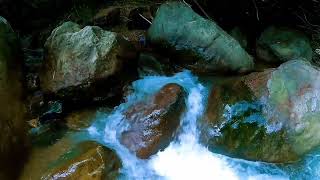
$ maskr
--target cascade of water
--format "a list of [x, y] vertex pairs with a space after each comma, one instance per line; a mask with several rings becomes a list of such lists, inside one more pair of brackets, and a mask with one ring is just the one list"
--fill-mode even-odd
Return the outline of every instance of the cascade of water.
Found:
[[[111, 114], [99, 116], [96, 121], [88, 130], [90, 138], [95, 140], [115, 150], [123, 162], [123, 166], [120, 179], [163, 179], [174, 180], [199, 179], [203, 180], [222, 179], [253, 179], [289, 179], [287, 172], [281, 168], [275, 165], [259, 162], [252, 162], [244, 160], [236, 159], [210, 152], [207, 148], [200, 144], [198, 140], [199, 132], [197, 128], [197, 120], [203, 115], [206, 105], [207, 94], [208, 88], [199, 83], [198, 79], [188, 71], [184, 71], [171, 77], [154, 76], [146, 77], [133, 83], [133, 93], [127, 97], [126, 102], [116, 107]], [[151, 157], [147, 160], [141, 160], [127, 150], [119, 141], [121, 133], [127, 129], [128, 125], [124, 119], [123, 113], [128, 107], [134, 103], [142, 100], [158, 91], [162, 87], [169, 83], [176, 83], [182, 86], [187, 93], [186, 103], [187, 107], [185, 112], [181, 118], [181, 130], [177, 138], [164, 150]]]

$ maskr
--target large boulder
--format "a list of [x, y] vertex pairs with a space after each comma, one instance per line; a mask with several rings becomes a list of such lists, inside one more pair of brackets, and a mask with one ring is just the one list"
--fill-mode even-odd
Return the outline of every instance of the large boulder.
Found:
[[146, 101], [137, 103], [135, 104], [125, 112], [125, 116], [130, 126], [128, 130], [122, 133], [121, 139], [121, 143], [125, 146], [131, 151], [135, 153], [139, 158], [146, 159], [150, 157], [150, 156], [167, 147], [173, 138], [176, 131], [179, 126], [180, 122], [180, 116], [185, 108], [184, 101], [185, 94], [183, 88], [176, 84], [167, 84], [158, 92], [152, 97]]
[[[81, 28], [78, 24], [71, 22], [65, 22], [60, 26], [53, 30], [50, 36], [45, 43], [46, 55], [45, 60], [40, 79], [42, 89], [46, 92], [52, 93], [63, 92], [62, 95], [67, 96], [73, 96], [73, 93], [78, 92], [83, 92], [77, 94], [86, 99], [86, 96], [93, 96], [95, 92], [94, 86], [98, 86], [99, 82], [105, 81], [110, 79], [116, 81], [116, 77], [110, 78], [113, 76], [121, 69], [124, 61], [130, 53], [130, 44], [129, 44], [115, 33], [104, 30], [96, 26], [88, 26]], [[105, 85], [103, 91], [107, 93], [109, 87]], [[119, 77], [123, 82], [124, 77]]]
[[195, 13], [187, 4], [180, 2], [166, 2], [158, 10], [150, 28], [148, 31], [148, 36], [151, 42], [151, 43], [159, 45], [166, 48], [170, 47], [176, 51], [175, 55], [179, 60], [182, 65], [194, 69], [195, 71], [213, 73], [221, 71], [226, 71], [243, 72], [251, 70], [254, 65], [252, 58], [241, 46], [238, 42], [219, 27], [215, 22], [206, 19]]
[[20, 163], [24, 158], [26, 143], [26, 123], [24, 120], [24, 115], [25, 111], [22, 99], [21, 69], [21, 63], [16, 55], [18, 54], [17, 38], [10, 25], [4, 18], [0, 16], [0, 108], [0, 127], [1, 131], [0, 142], [0, 179], [10, 179], [7, 173], [14, 176], [16, 175], [19, 168]]
[[202, 129], [202, 141], [215, 151], [251, 160], [258, 160], [270, 162], [289, 162], [297, 160], [303, 155], [307, 153], [314, 148], [320, 145], [320, 135], [318, 130], [320, 126], [320, 88], [319, 80], [320, 71], [306, 61], [298, 60], [294, 60], [286, 63], [275, 69], [269, 69], [263, 72], [254, 73], [241, 78], [223, 80], [214, 87], [210, 96], [206, 115], [203, 120], [201, 125]]
[[311, 61], [313, 52], [309, 38], [301, 32], [287, 28], [281, 27], [280, 28], [274, 27], [268, 27], [262, 34], [258, 41], [257, 46], [257, 54], [259, 58], [267, 62], [280, 63], [295, 59], [303, 58], [307, 61]]

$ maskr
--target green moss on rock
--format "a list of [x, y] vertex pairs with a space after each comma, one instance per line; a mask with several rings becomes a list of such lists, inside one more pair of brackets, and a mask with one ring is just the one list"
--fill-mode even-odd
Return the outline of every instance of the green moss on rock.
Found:
[[153, 44], [170, 47], [177, 51], [183, 57], [181, 61], [185, 59], [191, 59], [194, 60], [190, 62], [186, 61], [180, 63], [183, 65], [192, 68], [201, 72], [211, 72], [226, 71], [243, 72], [251, 70], [253, 68], [254, 64], [252, 59], [237, 41], [220, 28], [217, 24], [212, 21], [203, 18], [197, 14], [187, 5], [181, 2], [166, 2], [158, 10], [154, 19], [152, 25], [148, 31], [148, 37]]

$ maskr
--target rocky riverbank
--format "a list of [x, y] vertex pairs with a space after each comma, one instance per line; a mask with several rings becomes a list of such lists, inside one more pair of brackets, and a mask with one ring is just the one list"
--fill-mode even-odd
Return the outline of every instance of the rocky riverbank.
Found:
[[[169, 147], [171, 142], [175, 142], [183, 131], [181, 117], [191, 109], [186, 102], [191, 93], [180, 81], [163, 84], [151, 93], [146, 93], [136, 98], [137, 102], [131, 103], [131, 99], [135, 93], [137, 80], [151, 76], [156, 77], [172, 76], [184, 70], [207, 80], [204, 84], [209, 84], [205, 102], [204, 114], [196, 118], [200, 143], [212, 152], [243, 159], [273, 163], [293, 164], [304, 158], [320, 145], [320, 136], [317, 129], [320, 125], [320, 68], [320, 29], [316, 22], [320, 2], [308, 1], [302, 3], [298, 1], [290, 2], [287, 8], [283, 3], [270, 1], [242, 1], [237, 8], [233, 7], [226, 13], [226, 5], [232, 3], [228, 0], [224, 3], [204, 1], [97, 1], [85, 1], [35, 0], [18, 2], [5, 0], [0, 2], [0, 127], [2, 134], [0, 138], [0, 179], [116, 179], [121, 176], [121, 170], [125, 164], [113, 147], [108, 147], [99, 140], [81, 137], [99, 118], [105, 118], [123, 104], [127, 105], [120, 118], [126, 128], [117, 137], [121, 145], [131, 153], [146, 161]], [[300, 3], [301, 9], [288, 8]]]

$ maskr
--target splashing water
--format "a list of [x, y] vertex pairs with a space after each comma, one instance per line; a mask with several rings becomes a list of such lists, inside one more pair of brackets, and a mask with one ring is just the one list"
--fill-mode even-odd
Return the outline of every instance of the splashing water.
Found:
[[[107, 115], [101, 114], [94, 123], [88, 130], [90, 138], [95, 140], [115, 150], [121, 159], [123, 164], [120, 179], [142, 179], [189, 180], [199, 179], [203, 180], [222, 179], [232, 180], [243, 179], [255, 180], [276, 179], [288, 179], [291, 177], [298, 177], [295, 173], [295, 167], [288, 166], [283, 168], [275, 165], [259, 162], [252, 162], [244, 160], [236, 159], [210, 152], [207, 148], [200, 144], [198, 140], [199, 133], [197, 129], [197, 120], [203, 115], [206, 105], [206, 101], [208, 93], [208, 88], [199, 83], [198, 79], [188, 71], [184, 71], [172, 77], [152, 76], [146, 77], [133, 83], [133, 88], [134, 92], [126, 98], [126, 102], [116, 107], [112, 113]], [[172, 142], [167, 148], [146, 160], [139, 159], [133, 154], [128, 151], [119, 141], [121, 133], [128, 128], [128, 124], [124, 121], [123, 112], [130, 106], [136, 102], [140, 101], [153, 94], [169, 83], [176, 83], [182, 86], [187, 93], [186, 103], [187, 107], [185, 112], [181, 118], [181, 132], [176, 140]], [[309, 176], [314, 177], [315, 173]], [[319, 163], [315, 163], [320, 167]]]

